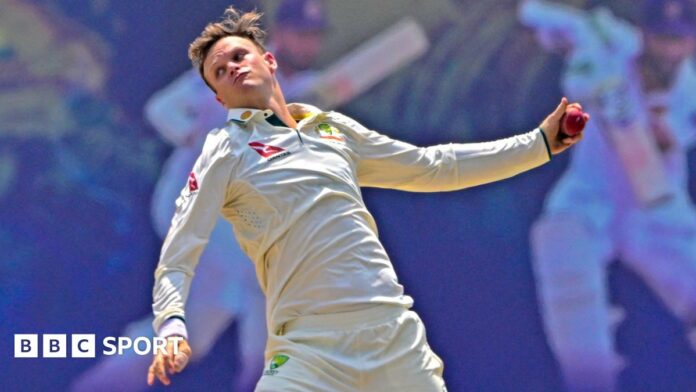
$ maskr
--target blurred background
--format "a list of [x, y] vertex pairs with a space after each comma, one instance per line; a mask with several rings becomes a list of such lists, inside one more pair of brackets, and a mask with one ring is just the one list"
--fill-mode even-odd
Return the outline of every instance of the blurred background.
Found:
[[[116, 1], [108, 0], [0, 0], [0, 247], [4, 250], [0, 259], [0, 391], [65, 390], [100, 359], [13, 359], [13, 333], [93, 333], [100, 337], [122, 335], [127, 324], [150, 313], [153, 276], [161, 243], [151, 222], [150, 202], [164, 162], [174, 149], [143, 116], [148, 99], [190, 68], [186, 49], [207, 22], [218, 19], [228, 5], [266, 11], [268, 22], [273, 20], [279, 1], [183, 0]], [[407, 291], [426, 325], [431, 346], [443, 358], [449, 391], [560, 391], [564, 389], [561, 371], [545, 335], [531, 259], [530, 229], [543, 211], [545, 197], [569, 165], [571, 154], [563, 154], [539, 169], [505, 181], [458, 192], [427, 195], [365, 188], [364, 197], [379, 226], [380, 236]], [[489, 140], [533, 129], [555, 106], [563, 93], [564, 56], [546, 51], [518, 18], [518, 0], [327, 0], [329, 27], [314, 67], [323, 68], [405, 16], [414, 17], [426, 31], [431, 45], [425, 54], [337, 109], [382, 132], [418, 145]], [[618, 389], [626, 391], [696, 391], [696, 356], [685, 337], [686, 327], [630, 268], [612, 262], [607, 268], [609, 299], [624, 308], [626, 317], [613, 334], [617, 351], [628, 364], [618, 376]], [[235, 390], [235, 375], [240, 367], [237, 328], [233, 321], [206, 356], [177, 377], [169, 390]], [[607, 6], [616, 17], [636, 24], [641, 15], [633, 0], [555, 2], [585, 8]], [[690, 173], [686, 190], [693, 196], [696, 184]], [[693, 169], [696, 160], [688, 153], [688, 168]], [[146, 372], [127, 376], [145, 381]], [[566, 239], [569, 247], [576, 245], [571, 234]]]

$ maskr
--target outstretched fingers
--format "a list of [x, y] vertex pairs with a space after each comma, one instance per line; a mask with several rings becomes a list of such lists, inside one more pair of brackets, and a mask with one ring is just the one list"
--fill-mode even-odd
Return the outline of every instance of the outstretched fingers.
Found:
[[171, 382], [169, 378], [166, 373], [164, 359], [164, 355], [157, 355], [155, 358], [148, 371], [147, 383], [151, 386], [155, 384], [155, 379], [159, 379], [163, 384], [168, 386]]

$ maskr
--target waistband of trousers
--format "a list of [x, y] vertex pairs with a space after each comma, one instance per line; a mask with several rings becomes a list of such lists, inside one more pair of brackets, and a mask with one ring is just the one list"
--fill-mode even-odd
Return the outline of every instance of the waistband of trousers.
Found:
[[280, 336], [294, 330], [312, 330], [316, 331], [335, 330], [348, 330], [360, 327], [368, 327], [378, 325], [395, 319], [409, 310], [406, 307], [392, 304], [380, 304], [368, 308], [355, 311], [326, 314], [302, 316], [287, 322], [277, 331]]

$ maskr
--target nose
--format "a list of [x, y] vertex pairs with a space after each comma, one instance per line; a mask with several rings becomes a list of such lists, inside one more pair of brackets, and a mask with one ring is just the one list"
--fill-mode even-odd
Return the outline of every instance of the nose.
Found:
[[228, 71], [231, 76], [234, 76], [239, 69], [240, 68], [239, 64], [233, 62], [229, 62], [228, 65]]

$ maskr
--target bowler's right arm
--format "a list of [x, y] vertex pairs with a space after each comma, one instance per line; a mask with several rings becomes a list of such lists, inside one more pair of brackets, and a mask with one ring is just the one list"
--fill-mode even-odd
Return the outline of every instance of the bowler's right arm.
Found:
[[[163, 245], [158, 265], [155, 272], [155, 281], [153, 292], [154, 331], [161, 337], [179, 336], [187, 338], [184, 309], [193, 276], [201, 254], [217, 221], [220, 211], [226, 199], [233, 159], [231, 154], [228, 135], [224, 129], [211, 132], [207, 139], [201, 155], [198, 159], [189, 177], [187, 185], [176, 202], [176, 211], [170, 228]], [[168, 386], [167, 372], [174, 373], [182, 370], [186, 363], [183, 357], [176, 358], [169, 350], [166, 354], [157, 352], [148, 373], [148, 384], [153, 385], [155, 377]], [[189, 350], [183, 356], [190, 357], [190, 350], [186, 341], [182, 340], [179, 347], [183, 344]]]

